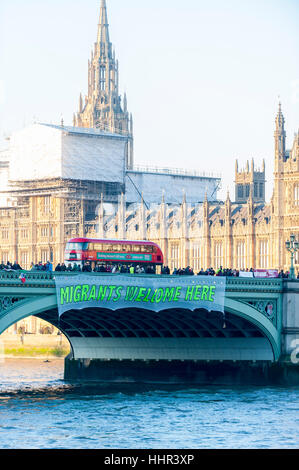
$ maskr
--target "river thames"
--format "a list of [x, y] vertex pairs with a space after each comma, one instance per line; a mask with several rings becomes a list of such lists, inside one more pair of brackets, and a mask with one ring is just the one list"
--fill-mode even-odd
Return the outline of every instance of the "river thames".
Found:
[[299, 387], [260, 387], [188, 386], [182, 387], [152, 385], [116, 384], [82, 384], [63, 381], [64, 360], [54, 359], [47, 362], [43, 359], [6, 359], [0, 363], [0, 449], [299, 449]]

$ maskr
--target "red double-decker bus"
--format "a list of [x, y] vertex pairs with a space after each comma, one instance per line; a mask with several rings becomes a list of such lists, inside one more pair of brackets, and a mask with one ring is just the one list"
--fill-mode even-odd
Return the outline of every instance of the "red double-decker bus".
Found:
[[152, 266], [155, 272], [157, 265], [163, 265], [163, 255], [159, 245], [149, 241], [108, 240], [80, 238], [76, 238], [68, 241], [65, 251], [65, 264], [80, 265], [82, 269], [88, 263], [93, 270], [97, 265], [113, 265], [117, 264], [128, 265], [141, 265], [145, 267]]

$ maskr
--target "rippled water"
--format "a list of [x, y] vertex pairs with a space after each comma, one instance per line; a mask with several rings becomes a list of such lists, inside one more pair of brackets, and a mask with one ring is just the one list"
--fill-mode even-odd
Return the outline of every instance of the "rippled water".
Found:
[[299, 388], [261, 387], [177, 387], [98, 384], [94, 385], [70, 383], [63, 380], [63, 361], [25, 360], [8, 359], [0, 365], [0, 448], [23, 449], [217, 449], [299, 448]]

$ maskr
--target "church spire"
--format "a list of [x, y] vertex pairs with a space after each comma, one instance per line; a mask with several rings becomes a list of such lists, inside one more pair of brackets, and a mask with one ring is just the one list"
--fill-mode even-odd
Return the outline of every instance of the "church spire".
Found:
[[88, 94], [84, 104], [81, 96], [79, 102], [79, 111], [74, 118], [74, 126], [100, 129], [105, 132], [120, 134], [127, 137], [126, 152], [126, 167], [133, 168], [133, 122], [128, 111], [127, 98], [125, 95], [122, 107], [122, 100], [119, 94], [119, 71], [118, 64], [109, 36], [109, 29], [106, 0], [101, 0], [97, 37], [97, 41], [88, 64]]
[[[107, 13], [106, 0], [101, 0], [100, 13], [98, 28], [97, 44], [99, 45], [108, 44], [110, 43], [109, 36], [109, 28], [108, 17]], [[102, 51], [103, 53], [103, 49], [102, 47]]]

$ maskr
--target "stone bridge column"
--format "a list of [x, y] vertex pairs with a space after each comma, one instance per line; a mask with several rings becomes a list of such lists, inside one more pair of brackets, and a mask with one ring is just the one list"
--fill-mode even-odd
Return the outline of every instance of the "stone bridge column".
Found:
[[284, 281], [283, 296], [282, 326], [282, 360], [289, 362], [297, 363], [299, 368], [299, 281], [291, 281], [287, 280]]

